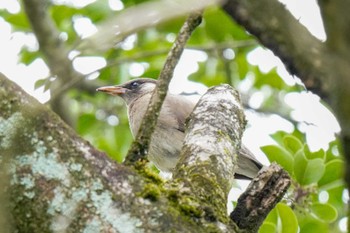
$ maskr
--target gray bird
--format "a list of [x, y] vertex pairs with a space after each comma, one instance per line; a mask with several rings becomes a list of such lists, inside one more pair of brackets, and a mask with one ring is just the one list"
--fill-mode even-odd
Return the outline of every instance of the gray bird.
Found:
[[[149, 160], [154, 163], [157, 168], [163, 172], [171, 172], [177, 163], [184, 139], [185, 123], [186, 119], [190, 114], [195, 106], [193, 102], [181, 95], [176, 95], [168, 93], [162, 106], [155, 130], [151, 138], [148, 156]], [[129, 124], [134, 138], [137, 133], [151, 97], [157, 83], [156, 79], [140, 78], [132, 80], [120, 85], [100, 87], [96, 90], [116, 96], [120, 96], [127, 105]], [[251, 179], [255, 177], [258, 172], [263, 166], [243, 144], [237, 158], [238, 167], [236, 171], [235, 178], [240, 179]]]

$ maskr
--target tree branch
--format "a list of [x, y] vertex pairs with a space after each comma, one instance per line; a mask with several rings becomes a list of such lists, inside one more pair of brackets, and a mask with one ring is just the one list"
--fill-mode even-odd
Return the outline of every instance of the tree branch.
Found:
[[329, 94], [330, 83], [329, 76], [329, 72], [324, 67], [329, 65], [326, 60], [321, 57], [327, 53], [323, 43], [313, 36], [304, 26], [300, 24], [282, 4], [276, 0], [260, 0], [262, 1], [248, 0], [244, 1], [240, 0], [229, 0], [224, 4], [223, 8], [231, 17], [244, 27], [251, 33], [256, 36], [259, 41], [265, 46], [273, 51], [284, 63], [291, 74], [296, 75], [302, 79], [307, 88], [322, 96]]
[[328, 47], [335, 51], [336, 51], [344, 56], [349, 58], [350, 44], [349, 37], [350, 39], [350, 17], [348, 13], [350, 10], [350, 2], [346, 0], [335, 0], [331, 1], [325, 0], [318, 0], [322, 17], [327, 37], [326, 43]]
[[201, 13], [192, 13], [188, 18], [182, 27], [166, 60], [163, 68], [159, 76], [157, 85], [155, 90], [152, 96], [138, 133], [127, 155], [124, 163], [130, 165], [134, 166], [136, 161], [146, 160], [146, 156], [148, 148], [152, 133], [153, 133], [162, 104], [166, 96], [169, 84], [173, 75], [174, 70], [179, 60], [184, 49], [186, 43], [194, 29], [200, 24], [201, 20]]
[[198, 203], [198, 199], [193, 193], [189, 193], [183, 198], [180, 192], [181, 187], [174, 183], [171, 190], [166, 190], [157, 176], [149, 171], [142, 176], [129, 167], [117, 164], [102, 153], [94, 148], [86, 141], [78, 137], [72, 129], [65, 124], [52, 112], [46, 107], [27, 94], [18, 86], [0, 74], [0, 168], [6, 168], [0, 170], [1, 181], [0, 194], [0, 221], [7, 222], [12, 232], [141, 232], [167, 232], [170, 228], [175, 232], [204, 232], [208, 229], [218, 232], [233, 232], [225, 225], [218, 225], [214, 222], [201, 217], [191, 203]]
[[74, 70], [71, 62], [68, 57], [69, 52], [60, 38], [60, 33], [57, 29], [49, 13], [48, 7], [49, 3], [48, 1], [38, 0], [23, 0], [24, 8], [34, 33], [40, 45], [40, 50], [44, 56], [44, 58], [53, 76], [57, 76], [56, 80], [50, 85], [50, 93], [51, 95], [50, 104], [53, 110], [57, 113], [70, 125], [74, 125], [74, 122], [68, 111], [66, 106], [67, 102], [62, 98], [64, 94], [72, 85], [67, 86], [66, 84], [74, 81], [73, 85], [84, 79], [84, 76]]
[[[181, 159], [175, 170], [175, 179], [164, 185], [157, 176], [148, 171], [141, 175], [129, 167], [117, 164], [102, 153], [93, 148], [89, 143], [80, 138], [53, 113], [0, 74], [0, 167], [6, 169], [0, 170], [0, 175], [3, 179], [1, 190], [5, 190], [5, 194], [0, 192], [0, 220], [9, 223], [9, 230], [21, 232], [47, 232], [51, 231], [74, 232], [82, 232], [87, 229], [96, 232], [119, 232], [123, 230], [129, 232], [165, 232], [171, 229], [175, 232], [239, 232], [238, 228], [230, 219], [226, 212], [227, 194], [232, 184], [235, 166], [235, 154], [238, 149], [245, 122], [243, 111], [237, 92], [227, 85], [211, 88], [201, 99], [195, 109], [189, 122]], [[1, 213], [6, 209], [6, 215]]]
[[[184, 195], [192, 193], [199, 198], [198, 208], [203, 210], [205, 216], [213, 221], [226, 222], [228, 217], [226, 211], [226, 206], [228, 193], [232, 186], [235, 170], [237, 166], [236, 158], [238, 149], [240, 146], [241, 137], [245, 127], [246, 122], [245, 117], [238, 92], [228, 85], [222, 85], [208, 89], [206, 94], [201, 97], [194, 110], [189, 118], [185, 139], [179, 161], [173, 174], [175, 180], [180, 180], [181, 185]], [[210, 201], [211, 206], [207, 206]]]
[[277, 165], [273, 164], [268, 167], [262, 169], [257, 176], [249, 185], [247, 189], [239, 198], [237, 202], [237, 205], [229, 217], [240, 227], [238, 228], [246, 230], [249, 232], [257, 232], [259, 228], [267, 216], [268, 214], [283, 197], [291, 183], [291, 179], [287, 172]]

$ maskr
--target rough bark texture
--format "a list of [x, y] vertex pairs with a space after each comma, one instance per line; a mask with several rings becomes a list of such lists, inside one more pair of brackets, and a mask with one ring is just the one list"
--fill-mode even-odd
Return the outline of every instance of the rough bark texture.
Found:
[[0, 222], [5, 222], [10, 232], [170, 232], [239, 232], [240, 230], [229, 217], [226, 210], [227, 197], [233, 178], [235, 163], [235, 156], [244, 127], [244, 115], [236, 92], [226, 85], [211, 89], [200, 101], [192, 115], [182, 157], [174, 175], [175, 179], [164, 184], [157, 175], [147, 170], [137, 171], [132, 168], [117, 164], [109, 159], [105, 154], [96, 150], [86, 141], [80, 138], [50, 110], [28, 95], [16, 85], [0, 74], [0, 160], [2, 188], [0, 190]]
[[[109, 159], [105, 154], [96, 150], [86, 141], [80, 138], [64, 123], [46, 107], [42, 105], [0, 74], [0, 152], [1, 176], [6, 183], [1, 189], [5, 188], [4, 199], [0, 206], [6, 209], [6, 222], [10, 223], [11, 231], [26, 232], [96, 232], [166, 232], [170, 229], [176, 232], [193, 232], [193, 229], [206, 230], [189, 214], [184, 214], [181, 210], [181, 205], [174, 200], [170, 201], [167, 197], [167, 193], [162, 191], [162, 182], [151, 173], [138, 174], [133, 169], [117, 164]], [[214, 224], [213, 228], [220, 232]]]
[[245, 118], [239, 97], [238, 92], [233, 90], [229, 85], [222, 85], [208, 90], [208, 94], [203, 96], [197, 104], [195, 109], [191, 115], [188, 124], [188, 132], [186, 135], [180, 160], [174, 173], [174, 179], [180, 179], [184, 190], [188, 194], [193, 193], [201, 200], [197, 204], [200, 208], [204, 210], [204, 214], [207, 218], [225, 223], [229, 222], [227, 214], [221, 211], [226, 209], [226, 200], [234, 178], [234, 172], [236, 164], [236, 157], [241, 138], [245, 125]]
[[272, 164], [270, 167], [266, 167], [261, 170], [258, 175], [250, 184], [246, 191], [239, 197], [236, 208], [234, 210], [230, 215], [231, 219], [235, 222], [240, 229], [244, 229], [250, 232], [257, 232], [259, 227], [263, 222], [267, 215], [275, 206], [279, 202], [286, 192], [291, 183], [288, 173], [276, 164]]
[[285, 7], [285, 6], [276, 0], [259, 1], [249, 0], [245, 1], [237, 0], [229, 0], [224, 4], [223, 8], [231, 17], [244, 27], [251, 33], [256, 36], [259, 41], [265, 46], [273, 51], [284, 63], [289, 71], [293, 75], [298, 75], [303, 81], [308, 89], [310, 89], [321, 95], [324, 95], [330, 84], [326, 82], [326, 71], [320, 68], [327, 62], [323, 58], [326, 52], [322, 42], [316, 38], [301, 24], [294, 17]]

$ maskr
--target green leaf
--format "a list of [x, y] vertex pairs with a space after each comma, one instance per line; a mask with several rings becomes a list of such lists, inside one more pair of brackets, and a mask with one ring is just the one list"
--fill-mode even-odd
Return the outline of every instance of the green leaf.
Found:
[[277, 228], [276, 224], [275, 224], [268, 222], [264, 222], [260, 228], [258, 232], [261, 233], [272, 233], [276, 232], [276, 228]]
[[82, 13], [86, 15], [94, 22], [99, 22], [107, 18], [107, 17], [115, 14], [110, 8], [108, 2], [108, 0], [98, 0], [100, 1], [96, 1], [82, 8]]
[[270, 212], [267, 216], [265, 220], [265, 222], [274, 223], [272, 224], [277, 224], [278, 218], [278, 214], [276, 208], [275, 208], [270, 211]]
[[325, 166], [325, 171], [323, 177], [319, 180], [318, 184], [320, 187], [342, 179], [344, 175], [344, 163], [342, 160], [338, 159], [336, 159], [329, 161]]
[[23, 48], [20, 53], [19, 56], [20, 54], [20, 62], [24, 63], [24, 64], [28, 65], [34, 61], [35, 59], [39, 57], [39, 55], [37, 51], [31, 52], [33, 51], [28, 51], [28, 49], [27, 48]]
[[313, 214], [319, 219], [326, 222], [330, 223], [336, 220], [338, 215], [337, 211], [332, 205], [325, 203], [326, 204], [318, 203], [314, 203], [310, 208]]
[[77, 130], [79, 133], [79, 134], [83, 135], [87, 134], [92, 131], [92, 128], [96, 126], [96, 119], [95, 114], [82, 114], [79, 118], [78, 122], [77, 123]]
[[309, 184], [318, 182], [322, 177], [324, 173], [325, 169], [325, 165], [323, 160], [318, 158], [317, 159], [313, 159], [308, 161], [307, 167], [305, 173], [304, 180], [304, 184]]
[[294, 233], [298, 232], [298, 222], [296, 217], [292, 209], [287, 205], [283, 203], [278, 203], [276, 207], [281, 221], [281, 231], [279, 232], [286, 233]]
[[245, 40], [251, 38], [251, 36], [231, 19], [225, 12], [219, 8], [211, 8], [206, 10], [204, 14], [204, 27], [208, 37], [214, 40], [219, 42], [227, 40], [232, 40], [233, 38], [237, 40]]
[[255, 81], [254, 86], [259, 89], [264, 86], [267, 85], [271, 87], [279, 90], [283, 89], [286, 85], [282, 78], [277, 74], [277, 69], [275, 68], [271, 69], [268, 73], [264, 73], [258, 68], [260, 67], [255, 67], [254, 71], [255, 77]]
[[308, 159], [312, 159], [319, 158], [323, 160], [325, 159], [326, 155], [324, 150], [323, 149], [319, 149], [321, 150], [315, 152], [311, 152], [308, 146], [309, 145], [305, 145], [304, 147], [304, 151], [305, 155], [307, 158]]
[[[233, 20], [229, 19], [227, 15], [220, 11], [216, 9], [210, 9], [212, 10], [208, 10], [205, 14], [205, 25], [206, 31], [210, 38], [214, 39], [216, 41], [225, 41], [225, 39], [232, 39], [232, 35], [230, 34], [233, 29]], [[221, 29], [225, 28], [225, 30]], [[220, 27], [217, 26], [220, 25]]]
[[296, 129], [291, 133], [288, 133], [284, 131], [278, 131], [270, 135], [279, 145], [284, 146], [284, 137], [288, 136], [286, 135], [291, 135], [298, 138], [301, 142], [305, 141], [305, 137], [304, 136], [301, 132]]
[[299, 150], [303, 148], [303, 145], [301, 141], [296, 137], [292, 135], [286, 135], [283, 139], [284, 144], [286, 148], [287, 148], [294, 154], [298, 152]]
[[302, 185], [308, 185], [319, 181], [323, 175], [325, 170], [324, 160], [318, 158], [316, 159], [308, 160], [305, 155], [303, 150], [300, 150], [300, 151], [296, 153], [294, 160], [294, 174], [296, 178], [297, 181]]
[[45, 85], [45, 84], [47, 80], [45, 79], [40, 79], [36, 81], [34, 85], [34, 88], [35, 90]]
[[300, 233], [327, 233], [331, 232], [329, 230], [328, 224], [322, 223], [324, 222], [315, 221], [311, 221], [305, 224], [306, 225], [301, 226]]
[[294, 175], [297, 181], [301, 184], [302, 184], [304, 177], [304, 173], [306, 169], [307, 165], [307, 161], [308, 162], [303, 150], [301, 150], [297, 152], [294, 159]]
[[259, 233], [265, 233], [276, 232], [278, 221], [278, 214], [276, 208], [275, 208], [270, 211], [270, 212], [267, 216], [259, 230]]
[[261, 147], [261, 150], [265, 153], [268, 158], [270, 162], [275, 162], [281, 165], [285, 170], [291, 174], [293, 174], [293, 157], [291, 153], [285, 149], [279, 146], [275, 145], [269, 145]]
[[4, 14], [4, 16], [3, 16], [6, 21], [11, 24], [11, 25], [14, 29], [19, 30], [29, 31], [30, 27], [30, 26], [27, 19], [26, 15], [22, 12], [21, 12], [17, 14]]
[[249, 70], [249, 63], [247, 62], [246, 53], [238, 52], [240, 53], [237, 53], [235, 58], [234, 61], [236, 62], [237, 66], [238, 75], [240, 80], [243, 80], [246, 76]]
[[341, 149], [341, 147], [340, 143], [338, 139], [335, 140], [329, 143], [329, 146], [327, 151], [326, 152], [326, 160], [329, 161], [335, 159], [339, 159], [341, 153], [339, 149], [340, 147]]

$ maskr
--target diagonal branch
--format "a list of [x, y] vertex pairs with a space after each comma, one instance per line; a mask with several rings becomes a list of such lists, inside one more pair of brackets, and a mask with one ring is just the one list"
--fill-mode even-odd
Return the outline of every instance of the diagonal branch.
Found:
[[69, 52], [64, 43], [60, 37], [60, 33], [57, 29], [49, 13], [48, 6], [49, 8], [49, 1], [39, 0], [23, 0], [24, 8], [34, 33], [40, 45], [40, 49], [49, 68], [53, 76], [57, 77], [50, 87], [51, 97], [50, 104], [53, 110], [61, 116], [68, 124], [73, 125], [72, 118], [68, 115], [69, 113], [66, 109], [66, 102], [61, 98], [64, 94], [71, 86], [67, 86], [66, 83], [74, 82], [73, 84], [83, 80], [84, 76], [74, 70], [71, 60], [69, 60], [68, 55]]
[[128, 164], [134, 165], [136, 161], [146, 160], [146, 155], [152, 134], [155, 128], [158, 116], [163, 102], [166, 96], [169, 84], [173, 75], [174, 70], [179, 60], [184, 49], [186, 43], [194, 29], [200, 24], [202, 18], [200, 13], [192, 13], [188, 18], [182, 27], [166, 60], [163, 68], [159, 76], [157, 86], [153, 94], [144, 117], [139, 131], [125, 159], [125, 163]]
[[326, 94], [329, 88], [329, 72], [323, 67], [328, 67], [328, 62], [321, 56], [326, 54], [324, 44], [316, 38], [301, 24], [300, 24], [282, 4], [276, 0], [260, 0], [262, 1], [248, 0], [244, 1], [240, 0], [229, 0], [224, 4], [223, 8], [231, 17], [244, 27], [251, 33], [257, 37], [262, 44], [273, 51], [284, 63], [291, 74], [296, 75], [301, 78], [308, 89], [313, 91], [322, 96]]
[[25, 11], [28, 18], [30, 22], [32, 28], [35, 34], [40, 46], [40, 50], [43, 54], [52, 74], [60, 79], [62, 83], [76, 79], [82, 80], [83, 76], [74, 70], [71, 60], [69, 60], [68, 55], [69, 51], [60, 37], [60, 33], [57, 29], [54, 22], [49, 14], [49, 8], [48, 10], [49, 3], [48, 1], [38, 0], [23, 0]]
[[350, 45], [350, 14], [349, 16], [350, 8], [350, 1], [346, 0], [335, 0], [331, 1], [325, 0], [319, 0], [318, 2], [319, 4], [327, 37], [326, 43], [328, 47], [344, 55], [345, 56], [349, 57]]

